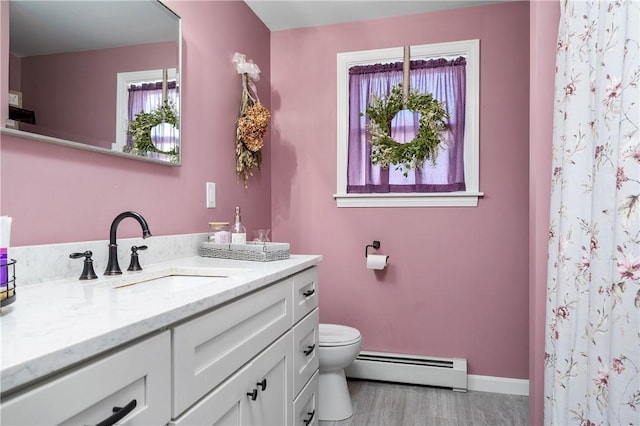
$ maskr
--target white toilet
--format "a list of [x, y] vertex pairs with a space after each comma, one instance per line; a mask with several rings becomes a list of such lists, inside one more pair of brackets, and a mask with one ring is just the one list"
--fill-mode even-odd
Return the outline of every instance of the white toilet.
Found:
[[318, 419], [322, 421], [337, 421], [346, 419], [352, 416], [353, 410], [344, 370], [348, 366], [355, 360], [361, 349], [361, 336], [359, 330], [347, 326], [331, 324], [319, 324], [319, 383], [318, 406]]

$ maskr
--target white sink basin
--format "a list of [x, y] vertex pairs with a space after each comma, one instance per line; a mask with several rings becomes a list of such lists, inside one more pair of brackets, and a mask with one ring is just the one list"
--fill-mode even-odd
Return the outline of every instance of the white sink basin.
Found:
[[173, 275], [205, 276], [214, 277], [227, 277], [249, 272], [251, 271], [251, 269], [245, 268], [234, 268], [212, 267], [174, 267], [172, 271], [173, 271]]
[[204, 285], [209, 285], [239, 274], [246, 273], [251, 269], [233, 268], [201, 267], [175, 267], [164, 270], [144, 273], [142, 275], [124, 276], [119, 278], [113, 285], [115, 289], [143, 284], [152, 285], [162, 285], [174, 287], [181, 286]]
[[123, 283], [116, 286], [113, 288], [119, 288], [142, 284], [164, 285], [177, 286], [186, 286], [202, 284], [211, 284], [221, 279], [226, 279], [226, 276], [203, 276], [181, 275], [170, 275], [154, 278], [144, 279], [128, 283]]

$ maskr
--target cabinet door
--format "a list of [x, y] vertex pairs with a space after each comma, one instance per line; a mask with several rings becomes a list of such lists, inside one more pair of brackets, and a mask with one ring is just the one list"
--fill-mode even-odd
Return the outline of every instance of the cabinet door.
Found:
[[294, 396], [299, 393], [311, 377], [319, 368], [318, 350], [319, 328], [319, 310], [316, 308], [294, 327], [294, 344], [293, 349], [294, 379]]
[[[292, 407], [292, 390], [291, 375], [287, 373], [291, 368], [290, 350], [293, 340], [292, 332], [290, 331], [282, 337], [219, 386], [203, 399], [188, 410], [171, 424], [173, 425], [216, 426], [286, 425], [291, 423], [290, 418]], [[263, 382], [267, 386], [262, 389]]]
[[318, 267], [312, 267], [295, 275], [293, 278], [293, 293], [294, 315], [294, 323], [296, 323], [318, 306], [319, 302], [318, 289]]
[[44, 382], [33, 389], [3, 400], [0, 409], [2, 423], [8, 425], [88, 425], [97, 424], [112, 415], [114, 407], [125, 407], [135, 399], [135, 408], [118, 424], [135, 425], [164, 425], [170, 420], [170, 335], [168, 331], [161, 334], [106, 356], [58, 377]]
[[221, 383], [234, 372], [238, 370], [257, 354], [282, 335], [292, 326], [293, 313], [291, 308], [292, 280], [289, 278], [236, 301], [174, 328], [173, 333], [173, 345], [174, 403], [172, 415], [175, 419], [185, 410]]
[[248, 397], [246, 401], [246, 409], [241, 410], [241, 417], [242, 425], [266, 426], [270, 425], [279, 426], [290, 424], [289, 417], [293, 399], [291, 379], [291, 374], [286, 374], [292, 370], [290, 350], [293, 334], [291, 330], [273, 349], [264, 353], [250, 364], [249, 393], [256, 393], [256, 398]]
[[317, 370], [310, 380], [294, 401], [293, 414], [293, 419], [292, 421], [294, 426], [314, 426], [318, 424], [317, 410], [318, 386], [319, 381], [318, 374], [319, 374]]
[[184, 426], [188, 425], [199, 426], [242, 426], [240, 413], [242, 404], [246, 404], [246, 382], [243, 378], [244, 369], [230, 378], [210, 394], [170, 424], [177, 426]]

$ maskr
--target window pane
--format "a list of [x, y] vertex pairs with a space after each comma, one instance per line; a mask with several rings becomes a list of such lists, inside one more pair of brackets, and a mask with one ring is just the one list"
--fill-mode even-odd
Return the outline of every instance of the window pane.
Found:
[[[450, 129], [437, 159], [435, 168], [429, 161], [418, 170], [408, 172], [406, 178], [404, 169], [399, 170], [393, 165], [387, 170], [371, 164], [370, 156], [371, 148], [368, 139], [366, 109], [372, 93], [380, 97], [386, 97], [394, 86], [402, 81], [401, 63], [371, 65], [369, 73], [366, 66], [359, 66], [351, 68], [350, 82], [348, 171], [347, 192], [363, 193], [376, 192], [437, 192], [460, 191], [465, 189], [464, 176], [464, 143], [465, 83], [466, 61], [463, 57], [450, 61], [443, 59], [428, 61], [413, 61], [410, 82], [411, 89], [424, 93], [432, 93], [437, 100], [445, 102], [450, 118]], [[419, 130], [418, 113], [410, 114], [406, 117], [400, 118], [401, 112], [391, 122], [391, 136], [395, 141], [403, 143], [410, 142]]]

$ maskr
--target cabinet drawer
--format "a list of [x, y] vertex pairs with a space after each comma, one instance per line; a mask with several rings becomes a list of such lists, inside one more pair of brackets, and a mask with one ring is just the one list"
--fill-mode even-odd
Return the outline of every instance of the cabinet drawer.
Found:
[[174, 396], [172, 414], [174, 418], [244, 365], [248, 361], [289, 329], [293, 323], [293, 314], [291, 305], [292, 279], [289, 278], [186, 323], [173, 329], [173, 360]]
[[137, 407], [118, 424], [135, 425], [164, 425], [170, 420], [171, 379], [170, 374], [170, 335], [168, 331], [102, 358], [45, 383], [32, 390], [2, 401], [0, 412], [3, 424], [12, 425], [94, 425], [104, 420], [113, 414], [113, 407], [124, 407], [135, 398]]
[[[282, 337], [204, 398], [170, 424], [177, 426], [204, 426], [223, 425], [230, 426], [273, 425], [282, 426], [291, 424], [292, 398], [290, 375], [286, 372], [291, 368], [290, 349], [292, 342], [292, 331]], [[264, 390], [258, 383], [264, 384]], [[255, 392], [255, 399], [250, 395]]]
[[293, 277], [294, 307], [294, 323], [297, 322], [318, 306], [318, 267], [312, 267], [298, 274]]
[[294, 327], [293, 360], [294, 367], [293, 371], [294, 389], [294, 395], [297, 395], [314, 373], [319, 368], [318, 353], [319, 325], [319, 310], [317, 307], [306, 317]]
[[314, 426], [318, 424], [317, 413], [317, 396], [319, 383], [318, 374], [320, 374], [316, 371], [312, 378], [298, 396], [294, 402], [293, 425], [298, 426]]

